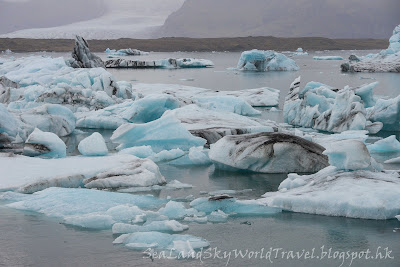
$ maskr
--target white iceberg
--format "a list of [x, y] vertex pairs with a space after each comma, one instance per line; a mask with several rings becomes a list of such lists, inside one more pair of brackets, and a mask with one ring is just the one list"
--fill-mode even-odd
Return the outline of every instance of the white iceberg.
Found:
[[280, 192], [269, 192], [264, 195], [260, 202], [272, 207], [281, 208], [288, 211], [331, 216], [338, 216], [367, 219], [391, 219], [400, 213], [400, 178], [398, 172], [376, 172], [361, 170], [352, 172], [340, 171], [335, 166], [330, 166], [315, 174], [302, 176], [295, 174], [290, 174], [288, 178], [280, 184]]
[[105, 189], [107, 188], [112, 189], [124, 187], [144, 187], [156, 185], [161, 185], [166, 183], [164, 176], [162, 176], [157, 165], [152, 161], [148, 159], [142, 159], [136, 158], [136, 160], [130, 163], [99, 173], [95, 176], [84, 180], [83, 182], [86, 188], [90, 188]]
[[[0, 168], [2, 171], [0, 178], [0, 190], [23, 188], [27, 188], [31, 192], [39, 191], [52, 186], [75, 187], [83, 186], [83, 179], [93, 177], [100, 173], [107, 171], [114, 168], [123, 169], [130, 165], [138, 162], [138, 158], [130, 155], [116, 155], [101, 157], [82, 157], [80, 156], [57, 159], [44, 159], [13, 155], [9, 155], [5, 153], [0, 153]], [[75, 180], [70, 178], [75, 176]], [[58, 185], [54, 182], [57, 181]]]
[[328, 158], [321, 153], [326, 149], [319, 145], [299, 137], [281, 133], [259, 133], [255, 134], [250, 134], [231, 136], [226, 136], [211, 146], [209, 156], [217, 168], [232, 170], [246, 170], [255, 172], [268, 173], [310, 172], [316, 172], [328, 166]]
[[66, 157], [66, 145], [56, 134], [48, 132], [43, 132], [36, 128], [29, 136], [25, 143], [24, 150], [24, 155], [31, 156], [38, 156], [46, 158], [62, 158]]
[[358, 57], [352, 54], [349, 59], [350, 61], [341, 65], [342, 71], [347, 72], [400, 72], [400, 25], [397, 25], [393, 31], [393, 34], [389, 40], [389, 47], [377, 54], [370, 54], [366, 56], [362, 57]]
[[87, 137], [80, 142], [78, 146], [78, 149], [81, 154], [85, 156], [104, 156], [108, 154], [108, 149], [106, 145], [105, 141], [103, 137], [100, 133], [96, 132], [94, 133], [88, 137]]
[[108, 57], [112, 57], [129, 56], [133, 56], [148, 55], [149, 53], [150, 52], [146, 52], [136, 49], [131, 49], [131, 48], [115, 50], [116, 49], [111, 49], [107, 48], [105, 51], [106, 54], [108, 54]]
[[150, 232], [155, 231], [153, 232], [175, 233], [182, 232], [188, 229], [189, 229], [189, 227], [180, 223], [175, 220], [167, 220], [163, 221], [154, 221], [147, 223], [143, 224], [142, 226], [122, 223], [115, 223], [112, 228], [113, 235], [114, 234], [123, 234], [139, 232]]
[[192, 147], [204, 146], [206, 140], [194, 136], [186, 129], [184, 127], [179, 120], [175, 118], [172, 114], [164, 114], [160, 119], [143, 124], [125, 124], [119, 127], [113, 134], [111, 138], [112, 142], [119, 143], [118, 149], [120, 150], [131, 147], [138, 146], [144, 146], [148, 145], [152, 147], [153, 151], [158, 152], [165, 150], [169, 150], [177, 148], [188, 151]]
[[241, 70], [256, 71], [295, 71], [299, 70], [299, 68], [294, 60], [289, 58], [284, 55], [271, 50], [265, 51], [255, 49], [250, 51], [246, 51], [242, 53], [236, 68]]
[[201, 212], [198, 212], [196, 209], [192, 208], [186, 209], [184, 205], [182, 203], [173, 201], [169, 201], [166, 205], [166, 206], [160, 209], [159, 213], [166, 216], [170, 219], [176, 219], [178, 220], [188, 216], [195, 216], [193, 215], [200, 216], [204, 216], [205, 214]]
[[212, 213], [207, 216], [207, 220], [212, 223], [225, 223], [228, 219], [229, 215], [224, 213], [223, 211], [219, 210], [217, 211], [213, 211]]
[[111, 59], [106, 61], [105, 64], [106, 68], [165, 68], [169, 69], [186, 68], [200, 68], [213, 67], [214, 63], [211, 61], [206, 59], [186, 58], [169, 58], [165, 59], [149, 61], [144, 61], [124, 59]]
[[190, 206], [201, 212], [205, 212], [206, 214], [210, 214], [214, 211], [221, 211], [228, 215], [241, 217], [244, 216], [267, 216], [276, 214], [281, 212], [281, 209], [277, 208], [268, 207], [256, 200], [238, 200], [234, 198], [222, 195], [208, 198], [200, 198], [193, 200], [190, 204]]
[[117, 238], [113, 243], [116, 244], [124, 244], [128, 248], [135, 250], [140, 250], [142, 251], [148, 248], [171, 252], [175, 255], [179, 255], [186, 258], [195, 256], [195, 250], [208, 247], [210, 244], [205, 240], [201, 238], [190, 235], [180, 235], [178, 234], [172, 235], [164, 233], [154, 232], [138, 232], [140, 233], [124, 234]]

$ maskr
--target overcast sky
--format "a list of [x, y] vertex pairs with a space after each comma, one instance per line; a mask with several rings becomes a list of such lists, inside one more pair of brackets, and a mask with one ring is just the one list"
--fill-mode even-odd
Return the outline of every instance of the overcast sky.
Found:
[[[315, 33], [319, 36], [326, 31], [324, 36], [335, 37], [357, 36], [353, 32], [363, 31], [363, 37], [376, 37], [383, 38], [390, 34], [393, 26], [387, 16], [399, 17], [391, 20], [400, 22], [400, 0], [186, 0], [185, 7], [176, 13], [163, 30], [163, 36], [184, 36], [197, 37], [226, 35], [231, 36], [266, 35], [285, 36], [310, 36]], [[77, 22], [92, 20], [92, 25], [98, 25], [99, 21], [110, 24], [110, 17], [121, 17], [112, 31], [117, 31], [123, 24], [129, 29], [134, 29], [136, 24], [141, 24], [140, 29], [145, 29], [148, 22], [155, 22], [153, 26], [162, 24], [169, 14], [178, 9], [185, 0], [0, 0], [0, 35], [26, 29], [56, 27]], [[318, 7], [331, 5], [335, 10], [324, 14], [324, 10], [319, 11]], [[295, 32], [280, 35], [280, 34], [290, 28]], [[81, 28], [85, 23], [79, 23], [76, 27]], [[398, 1], [399, 9], [393, 7]], [[361, 26], [368, 23], [372, 24], [367, 27]], [[276, 30], [277, 26], [284, 28]], [[338, 29], [333, 29], [336, 24]], [[65, 27], [58, 30], [64, 31]], [[356, 24], [361, 25], [357, 29]], [[307, 28], [307, 31], [299, 28]], [[279, 18], [274, 21], [273, 17]], [[360, 19], [361, 15], [365, 20]]]

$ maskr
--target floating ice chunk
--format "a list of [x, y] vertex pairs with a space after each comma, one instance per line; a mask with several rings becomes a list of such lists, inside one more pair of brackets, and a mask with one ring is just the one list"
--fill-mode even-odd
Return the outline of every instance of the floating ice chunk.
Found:
[[212, 67], [215, 65], [212, 61], [204, 59], [188, 58], [166, 58], [166, 59], [147, 61], [136, 60], [122, 59], [111, 59], [106, 61], [105, 64], [106, 68], [165, 68], [169, 69], [186, 68], [201, 68]]
[[108, 48], [105, 51], [106, 54], [113, 56], [131, 56], [148, 55], [149, 53], [150, 52], [146, 52], [136, 49], [131, 49], [131, 48], [115, 50], [114, 49], [112, 50]]
[[272, 207], [282, 208], [284, 210], [304, 213], [367, 219], [391, 219], [400, 213], [400, 198], [397, 197], [400, 193], [400, 183], [399, 174], [395, 172], [390, 173], [365, 171], [361, 170], [353, 172], [347, 172], [339, 171], [336, 167], [330, 166], [315, 174], [302, 176], [295, 174], [290, 174], [288, 179], [293, 180], [300, 179], [306, 182], [296, 187], [291, 187], [289, 182], [285, 180], [281, 185], [279, 192], [269, 192], [263, 195], [264, 198], [259, 201]]
[[157, 163], [160, 162], [166, 162], [180, 158], [185, 155], [185, 152], [180, 149], [174, 149], [170, 150], [164, 150], [156, 154], [149, 157], [152, 160]]
[[13, 113], [22, 122], [26, 124], [28, 128], [30, 127], [32, 128], [31, 133], [35, 127], [45, 132], [50, 132], [54, 133], [58, 136], [66, 136], [72, 133], [75, 129], [75, 121], [76, 119], [73, 113], [67, 108], [60, 105], [50, 104], [46, 104], [36, 108], [20, 112]]
[[271, 173], [310, 172], [315, 172], [320, 170], [328, 165], [327, 157], [321, 154], [325, 149], [317, 144], [296, 136], [279, 133], [260, 133], [256, 134], [251, 134], [232, 136], [226, 136], [211, 146], [209, 155], [211, 160], [215, 163], [217, 168], [247, 170], [256, 172]]
[[279, 98], [280, 90], [266, 87], [259, 88], [253, 89], [247, 89], [236, 91], [214, 91], [209, 89], [186, 86], [175, 84], [135, 84], [134, 89], [141, 94], [145, 95], [156, 94], [168, 94], [174, 96], [183, 102], [187, 104], [192, 103], [192, 99], [199, 97], [211, 97], [234, 96], [239, 98], [247, 102], [252, 106], [277, 106], [279, 103]]
[[291, 85], [290, 90], [285, 100], [284, 110], [283, 108], [285, 122], [293, 125], [307, 127], [319, 130], [331, 132], [341, 132], [349, 130], [368, 130], [375, 133], [379, 131], [382, 127], [382, 122], [373, 123], [367, 119], [367, 111], [365, 107], [374, 103], [371, 97], [372, 89], [377, 85], [375, 83], [354, 89], [347, 87], [341, 90], [333, 89], [331, 87], [315, 82], [308, 83], [304, 89], [300, 91], [300, 76]]
[[207, 217], [208, 221], [214, 223], [223, 223], [227, 221], [229, 216], [229, 215], [224, 213], [223, 211], [219, 210], [218, 211], [214, 211], [210, 213]]
[[193, 200], [190, 204], [190, 206], [201, 212], [205, 212], [207, 214], [220, 210], [227, 214], [234, 216], [263, 216], [276, 214], [282, 211], [279, 209], [268, 207], [262, 204], [255, 200], [239, 200], [226, 196], [216, 196], [209, 198], [200, 198]]
[[69, 63], [72, 67], [77, 68], [92, 68], [103, 67], [104, 69], [104, 63], [101, 59], [101, 58], [97, 56], [90, 52], [88, 44], [84, 38], [80, 36], [76, 36], [75, 41], [75, 45], [74, 50], [72, 53], [72, 59]]
[[400, 157], [398, 157], [396, 158], [390, 159], [385, 161], [384, 163], [387, 164], [400, 164]]
[[9, 113], [4, 105], [0, 103], [0, 147], [4, 144], [2, 143], [7, 144], [14, 140], [14, 139], [18, 133], [19, 129], [20, 126], [18, 121], [13, 115]]
[[204, 224], [208, 222], [208, 221], [207, 217], [199, 217], [195, 215], [193, 216], [185, 217], [184, 220], [186, 222], [193, 223]]
[[124, 149], [120, 151], [119, 150], [119, 154], [128, 154], [141, 158], [148, 158], [157, 154], [152, 150], [151, 146], [138, 146], [136, 147], [132, 147]]
[[193, 188], [193, 185], [182, 183], [181, 182], [177, 180], [174, 180], [166, 184], [166, 187], [174, 189], [182, 189]]
[[[22, 197], [17, 194], [7, 194], [2, 196], [3, 199], [14, 202], [6, 205], [11, 208], [42, 213], [48, 216], [60, 218], [71, 224], [89, 228], [98, 228], [98, 225], [107, 225], [103, 222], [111, 222], [116, 220], [123, 215], [123, 210], [121, 210], [122, 214], [118, 216], [114, 213], [107, 214], [111, 208], [123, 205], [133, 205], [143, 209], [150, 209], [159, 207], [164, 201], [151, 196], [143, 196], [84, 189], [50, 188], [30, 195], [25, 195]], [[95, 220], [101, 218], [101, 223]], [[129, 208], [124, 210], [129, 212]], [[108, 223], [107, 226], [112, 227]]]
[[344, 58], [340, 56], [314, 56], [313, 59], [316, 60], [344, 60]]
[[299, 68], [293, 59], [288, 58], [284, 55], [271, 50], [267, 51], [257, 50], [255, 49], [250, 51], [246, 51], [242, 53], [236, 68], [238, 69], [256, 71], [295, 71], [299, 69]]
[[296, 51], [297, 52], [303, 52], [303, 49], [299, 47]]
[[397, 140], [395, 135], [393, 135], [391, 136], [386, 138], [378, 141], [373, 144], [367, 146], [368, 150], [372, 153], [385, 153], [396, 152], [400, 152], [400, 142]]
[[213, 162], [209, 159], [208, 155], [208, 151], [206, 150], [202, 147], [193, 147], [189, 149], [189, 153], [184, 156], [177, 159], [169, 162], [169, 164], [173, 165], [182, 166], [209, 165]]
[[29, 136], [25, 143], [24, 150], [24, 155], [31, 156], [38, 156], [48, 158], [61, 158], [66, 157], [66, 146], [64, 142], [54, 133], [44, 132], [36, 128]]
[[370, 109], [368, 113], [368, 117], [371, 121], [378, 122], [383, 122], [383, 129], [387, 131], [400, 131], [400, 95], [395, 98], [389, 99], [378, 99], [374, 107]]
[[340, 170], [353, 170], [366, 169], [371, 166], [371, 157], [367, 148], [364, 143], [356, 140], [343, 140], [341, 141], [333, 142], [326, 146], [327, 149], [322, 154], [328, 155], [330, 164], [336, 167]]
[[64, 221], [62, 221], [66, 224], [72, 225], [84, 228], [96, 229], [97, 230], [102, 230], [111, 228], [112, 226], [115, 222], [112, 218], [112, 217], [108, 215], [100, 214], [93, 213], [93, 214], [80, 215], [72, 216], [68, 216], [64, 217]]
[[137, 221], [138, 217], [142, 216], [143, 219], [146, 219], [146, 211], [145, 211], [134, 205], [119, 205], [110, 208], [106, 211], [106, 215], [111, 216], [112, 219], [118, 222], [134, 223], [133, 222], [133, 221]]
[[113, 225], [112, 230], [114, 234], [122, 234], [140, 232], [149, 232], [153, 231], [157, 232], [172, 233], [182, 232], [188, 229], [189, 229], [189, 227], [180, 223], [175, 220], [167, 220], [165, 221], [154, 221], [149, 223], [145, 223], [145, 224], [141, 226], [122, 223], [117, 223]]
[[275, 122], [262, 120], [261, 119], [251, 118], [228, 112], [218, 112], [201, 108], [196, 105], [190, 105], [170, 111], [165, 114], [172, 114], [182, 122], [182, 125], [194, 135], [203, 138], [207, 139], [207, 145], [212, 144], [227, 135], [233, 135], [249, 133], [268, 132], [273, 132], [277, 131], [279, 127]]
[[137, 162], [138, 158], [130, 155], [115, 155], [103, 157], [70, 157], [58, 159], [44, 159], [21, 156], [10, 156], [0, 153], [0, 168], [2, 171], [2, 175], [0, 175], [0, 189], [14, 189], [28, 184], [37, 183], [43, 185], [55, 186], [51, 180], [56, 179], [66, 186], [71, 187], [71, 184], [78, 186], [82, 184], [68, 178], [74, 176], [89, 178], [96, 176], [98, 174], [114, 168], [123, 169]]
[[398, 216], [394, 216], [400, 221], [400, 215], [396, 215]]
[[106, 145], [105, 141], [101, 134], [97, 132], [96, 132], [84, 139], [79, 143], [78, 148], [79, 152], [83, 155], [88, 156], [104, 156], [108, 154], [108, 149]]
[[123, 244], [127, 247], [131, 249], [138, 250], [142, 250], [148, 248], [153, 248], [158, 250], [169, 251], [183, 257], [187, 257], [193, 255], [193, 251], [208, 247], [210, 244], [204, 239], [189, 235], [180, 235], [178, 234], [172, 235], [164, 233], [154, 232], [138, 232], [140, 233], [124, 234], [117, 238], [113, 243], [116, 244]]
[[91, 178], [84, 180], [85, 188], [96, 188], [100, 189], [109, 188], [132, 187], [143, 187], [155, 185], [161, 185], [166, 183], [165, 178], [161, 174], [157, 165], [152, 161], [148, 159], [141, 159], [137, 158], [134, 162], [127, 164], [122, 167], [119, 167], [102, 172]]
[[200, 212], [193, 208], [186, 209], [184, 205], [181, 203], [173, 201], [169, 201], [166, 205], [166, 206], [160, 209], [159, 213], [166, 216], [170, 219], [183, 219], [184, 217], [196, 215], [199, 216], [204, 216], [204, 214]]
[[111, 138], [112, 141], [120, 144], [117, 148], [121, 150], [128, 147], [148, 145], [152, 147], [153, 151], [157, 152], [179, 148], [183, 150], [188, 150], [192, 147], [203, 146], [206, 142], [206, 140], [194, 136], [187, 130], [183, 126], [179, 120], [175, 118], [172, 114], [162, 116], [160, 119], [144, 124], [125, 124], [119, 127], [113, 134]]
[[198, 97], [194, 99], [199, 106], [208, 109], [219, 111], [226, 111], [236, 113], [242, 115], [258, 115], [262, 113], [255, 109], [250, 105], [246, 102], [239, 98], [232, 96], [222, 96], [218, 97], [214, 96], [208, 97]]

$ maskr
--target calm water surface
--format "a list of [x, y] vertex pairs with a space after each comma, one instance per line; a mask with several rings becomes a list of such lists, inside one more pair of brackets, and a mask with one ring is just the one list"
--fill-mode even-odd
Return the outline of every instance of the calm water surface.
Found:
[[[352, 266], [400, 266], [400, 224], [397, 220], [379, 221], [329, 217], [285, 212], [274, 216], [267, 217], [233, 218], [225, 224], [190, 224], [187, 233], [204, 238], [210, 242], [211, 247], [223, 251], [241, 250], [258, 251], [264, 248], [265, 253], [269, 248], [298, 251], [315, 249], [315, 255], [320, 255], [322, 245], [326, 251], [332, 247], [332, 253], [336, 251], [364, 251], [369, 248], [374, 256], [378, 247], [391, 249], [394, 259], [378, 260], [353, 260]], [[22, 212], [6, 208], [0, 202], [0, 265], [9, 266], [176, 266], [226, 266], [228, 259], [219, 258], [203, 260], [180, 261], [174, 260], [154, 260], [144, 259], [142, 253], [111, 244], [115, 236], [109, 231], [90, 231], [64, 225], [57, 220], [35, 213]], [[317, 81], [342, 89], [345, 85], [356, 86], [376, 81], [380, 82], [375, 94], [394, 97], [400, 94], [400, 75], [391, 73], [370, 73], [342, 74], [339, 67], [343, 61], [313, 61], [312, 55], [338, 55], [346, 58], [351, 54], [364, 55], [375, 51], [330, 51], [321, 53], [312, 52], [309, 56], [298, 56], [294, 57], [301, 70], [296, 72], [278, 72], [260, 73], [242, 72], [226, 69], [235, 66], [241, 53], [152, 53], [147, 56], [135, 57], [135, 59], [147, 60], [171, 57], [192, 57], [210, 59], [216, 64], [215, 68], [170, 70], [154, 69], [130, 70], [110, 70], [117, 79], [131, 81], [135, 83], [155, 83], [178, 84], [220, 90], [237, 90], [262, 87], [273, 87], [281, 90], [280, 110], [292, 80], [301, 75], [303, 87], [308, 81]], [[285, 179], [286, 175], [239, 173], [216, 171], [212, 166], [204, 167], [179, 168], [161, 164], [160, 169], [168, 181], [176, 179], [182, 182], [192, 184], [194, 188], [174, 191], [165, 190], [152, 193], [162, 199], [170, 196], [174, 198], [198, 197], [203, 196], [201, 192], [230, 189], [235, 190], [251, 189], [253, 190], [236, 196], [241, 199], [253, 199], [258, 198], [267, 191], [276, 191], [281, 181]], [[268, 260], [264, 259], [234, 258], [233, 253], [227, 266], [350, 266], [351, 261], [336, 259], [319, 259], [295, 261], [281, 258]], [[76, 154], [76, 146], [86, 134], [79, 134], [66, 140], [70, 156]], [[282, 112], [269, 112], [264, 110], [262, 117], [282, 122]], [[105, 131], [101, 133], [109, 140], [113, 131]], [[66, 56], [61, 53], [47, 53], [53, 56]], [[385, 137], [394, 133], [384, 133], [379, 134]], [[109, 149], [115, 147], [108, 140]], [[181, 81], [190, 78], [195, 81]], [[398, 165], [389, 167], [399, 169]]]

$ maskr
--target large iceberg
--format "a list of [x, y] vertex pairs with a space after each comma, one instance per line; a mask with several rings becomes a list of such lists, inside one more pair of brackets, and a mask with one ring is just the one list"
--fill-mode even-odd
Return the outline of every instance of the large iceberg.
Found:
[[143, 61], [124, 59], [111, 59], [106, 61], [105, 64], [106, 68], [166, 68], [170, 69], [185, 68], [202, 68], [211, 67], [215, 65], [212, 61], [204, 59], [188, 58], [167, 58], [167, 59], [148, 61]]
[[[102, 157], [83, 157], [79, 156], [56, 159], [48, 159], [34, 158], [3, 153], [0, 153], [0, 168], [2, 171], [0, 178], [0, 190], [12, 189], [16, 189], [20, 188], [23, 192], [35, 192], [51, 186], [70, 187], [75, 187], [84, 186], [83, 181], [85, 179], [94, 177], [100, 173], [104, 173], [113, 169], [118, 169], [122, 172], [130, 168], [132, 171], [142, 169], [136, 165], [140, 162], [138, 158], [131, 155], [114, 155]], [[154, 166], [155, 173], [158, 173]]]
[[374, 107], [369, 109], [368, 110], [368, 116], [371, 121], [378, 122], [383, 122], [383, 129], [389, 131], [400, 131], [400, 95], [395, 98], [387, 99], [378, 99]]
[[76, 36], [75, 41], [75, 45], [74, 50], [72, 53], [72, 59], [67, 63], [69, 63], [71, 67], [78, 68], [92, 68], [103, 67], [104, 69], [104, 63], [101, 59], [101, 58], [97, 56], [90, 52], [89, 46], [85, 39], [84, 38], [80, 36]]
[[48, 158], [61, 158], [66, 157], [66, 145], [56, 134], [48, 132], [43, 132], [36, 128], [29, 136], [25, 143], [24, 150], [24, 155], [31, 156], [38, 156]]
[[142, 95], [157, 94], [166, 94], [171, 95], [177, 98], [182, 102], [188, 104], [192, 103], [194, 98], [205, 97], [211, 97], [234, 96], [240, 98], [249, 104], [254, 107], [267, 106], [277, 106], [279, 103], [280, 90], [266, 87], [251, 89], [247, 89], [235, 91], [216, 91], [208, 89], [195, 87], [186, 86], [175, 84], [146, 84], [138, 83], [133, 86], [134, 90]]
[[329, 162], [334, 166], [329, 166], [315, 174], [302, 176], [294, 173], [288, 175], [287, 179], [280, 184], [278, 192], [269, 192], [264, 195], [260, 202], [269, 206], [281, 208], [289, 211], [332, 216], [339, 216], [368, 219], [391, 219], [400, 213], [400, 174], [395, 171], [380, 172], [381, 167], [370, 157], [367, 149], [362, 142], [351, 140], [346, 140], [331, 144], [326, 153], [329, 157]]
[[250, 51], [246, 51], [242, 53], [237, 65], [237, 69], [253, 71], [295, 71], [299, 70], [299, 68], [294, 60], [289, 58], [282, 54], [271, 50], [265, 51], [255, 49]]
[[250, 133], [267, 132], [274, 132], [278, 131], [279, 127], [275, 122], [255, 118], [251, 118], [233, 113], [220, 111], [207, 110], [195, 105], [188, 105], [181, 108], [169, 111], [165, 115], [170, 114], [177, 118], [187, 130], [194, 135], [203, 138], [207, 140], [207, 146], [214, 143], [226, 135], [234, 135]]
[[400, 25], [397, 25], [393, 31], [393, 34], [389, 40], [389, 47], [377, 54], [370, 54], [366, 56], [362, 57], [358, 57], [352, 54], [349, 59], [350, 61], [341, 65], [342, 72], [400, 72]]
[[177, 108], [181, 106], [181, 102], [172, 96], [164, 94], [151, 94], [153, 95], [148, 95], [143, 98], [133, 101], [126, 101], [120, 104], [107, 107], [107, 108], [95, 111], [78, 113], [77, 127], [86, 128], [109, 129], [116, 129], [123, 124], [128, 123], [145, 123], [153, 121], [160, 118], [166, 110], [169, 110]]
[[362, 86], [354, 89], [347, 87], [341, 90], [335, 89], [329, 86], [316, 82], [311, 82], [306, 85], [304, 89], [300, 90], [300, 76], [292, 83], [284, 105], [284, 121], [292, 125], [312, 128], [318, 130], [333, 132], [341, 132], [351, 130], [362, 130], [366, 129], [373, 133], [378, 132], [382, 127], [382, 123], [378, 121], [373, 124], [368, 118], [367, 108], [374, 104], [374, 100], [372, 94], [372, 89], [378, 84], [376, 83]]
[[154, 121], [143, 124], [128, 123], [121, 126], [114, 132], [111, 138], [112, 141], [120, 144], [117, 149], [121, 150], [130, 147], [147, 145], [151, 146], [155, 152], [159, 152], [163, 150], [169, 150], [177, 148], [184, 150], [188, 150], [192, 147], [204, 146], [206, 140], [194, 136], [182, 125], [180, 121], [171, 114], [164, 114], [161, 118]]
[[250, 134], [234, 136], [226, 136], [211, 146], [209, 156], [216, 166], [218, 168], [237, 170], [245, 170], [265, 173], [314, 172], [318, 171], [328, 166], [328, 158], [321, 153], [326, 149], [319, 145], [299, 137], [281, 133], [259, 133], [255, 134]]

